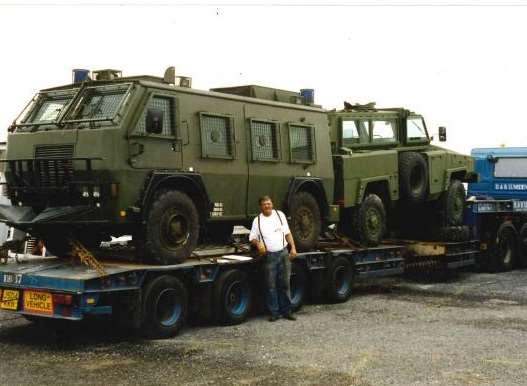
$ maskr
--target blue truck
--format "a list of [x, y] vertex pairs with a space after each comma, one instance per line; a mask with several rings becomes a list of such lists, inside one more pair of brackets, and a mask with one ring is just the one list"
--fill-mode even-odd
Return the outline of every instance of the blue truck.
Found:
[[473, 233], [480, 241], [483, 250], [482, 259], [491, 270], [500, 271], [527, 266], [527, 147], [500, 147], [498, 148], [476, 148], [472, 150], [471, 154], [474, 159], [475, 172], [479, 174], [479, 181], [468, 185], [468, 221], [472, 227]]

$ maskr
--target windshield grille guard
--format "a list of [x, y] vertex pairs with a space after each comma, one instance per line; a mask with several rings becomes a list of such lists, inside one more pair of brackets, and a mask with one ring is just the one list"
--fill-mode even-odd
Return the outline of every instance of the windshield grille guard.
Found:
[[[19, 128], [47, 126], [54, 126], [61, 127], [67, 124], [92, 123], [103, 122], [108, 121], [113, 122], [117, 118], [122, 116], [122, 109], [127, 102], [131, 93], [133, 87], [133, 83], [118, 83], [114, 85], [88, 86], [84, 84], [74, 93], [72, 98], [65, 106], [58, 116], [56, 120], [52, 121], [32, 122], [17, 122], [20, 116], [24, 114], [25, 110], [33, 103], [38, 107], [38, 98], [39, 94], [35, 95], [20, 114], [10, 128]], [[107, 88], [112, 86], [123, 91], [123, 96], [112, 117], [93, 118], [81, 119], [65, 119], [70, 115], [72, 108], [75, 109], [78, 107], [82, 97], [87, 89]], [[34, 113], [33, 107], [28, 113], [30, 115]]]

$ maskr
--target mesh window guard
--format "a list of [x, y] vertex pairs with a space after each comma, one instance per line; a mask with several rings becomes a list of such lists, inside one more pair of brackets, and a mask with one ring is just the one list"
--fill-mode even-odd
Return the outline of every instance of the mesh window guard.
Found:
[[277, 124], [272, 122], [256, 121], [251, 121], [252, 152], [254, 160], [279, 160], [279, 145]]
[[305, 162], [310, 162], [314, 161], [314, 159], [312, 127], [306, 126], [290, 125], [290, 136], [291, 158], [292, 161]]
[[205, 114], [201, 114], [201, 125], [202, 147], [203, 155], [207, 157], [232, 158], [233, 154], [232, 134], [231, 121], [229, 117], [220, 116]]

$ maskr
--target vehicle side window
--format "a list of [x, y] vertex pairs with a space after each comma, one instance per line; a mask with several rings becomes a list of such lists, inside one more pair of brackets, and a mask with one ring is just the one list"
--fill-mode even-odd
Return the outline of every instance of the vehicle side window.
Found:
[[349, 121], [343, 121], [342, 124], [342, 136], [343, 146], [344, 146], [352, 144], [358, 144], [360, 141], [359, 137], [359, 133], [356, 121], [352, 121], [348, 120]]
[[396, 138], [395, 133], [395, 122], [391, 120], [376, 120], [372, 122], [372, 137], [373, 143], [386, 143], [395, 142]]
[[153, 96], [150, 100], [137, 124], [136, 132], [141, 133], [146, 133], [170, 136], [174, 135], [173, 115], [174, 107], [174, 101], [172, 98], [159, 96]]
[[202, 156], [206, 158], [223, 158], [234, 159], [233, 127], [232, 118], [228, 116], [205, 113], [200, 113], [200, 122], [202, 145]]
[[342, 123], [342, 138], [343, 146], [348, 146], [358, 144], [367, 144], [370, 142], [369, 135], [369, 121], [365, 120], [343, 120]]
[[291, 162], [296, 162], [311, 163], [315, 162], [314, 135], [314, 129], [312, 126], [308, 126], [293, 124], [289, 124], [289, 134], [290, 150]]
[[280, 146], [278, 124], [274, 122], [255, 120], [250, 121], [251, 134], [252, 156], [252, 160], [267, 161], [276, 161], [280, 159]]

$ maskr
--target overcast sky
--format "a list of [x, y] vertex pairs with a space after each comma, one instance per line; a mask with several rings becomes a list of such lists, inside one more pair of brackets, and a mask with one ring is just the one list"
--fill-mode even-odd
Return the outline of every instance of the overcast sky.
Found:
[[363, 103], [376, 101], [378, 106], [404, 106], [423, 114], [432, 133], [442, 124], [448, 128], [448, 141], [444, 146], [467, 153], [475, 146], [527, 146], [527, 126], [524, 112], [527, 101], [527, 7], [519, 6], [416, 6], [417, 2], [407, 2], [408, 6], [340, 6], [293, 6], [238, 6], [232, 5], [176, 6], [159, 3], [155, 6], [82, 5], [62, 6], [55, 1], [54, 5], [0, 5], [1, 89], [0, 138], [6, 137], [6, 128], [38, 89], [71, 82], [72, 68], [117, 68], [127, 75], [141, 74], [162, 75], [167, 66], [174, 65], [178, 74], [193, 76], [193, 87], [201, 89], [247, 84], [257, 84], [286, 89], [315, 88], [317, 102], [327, 108], [341, 107], [344, 100]]

